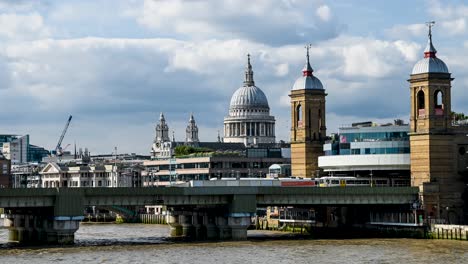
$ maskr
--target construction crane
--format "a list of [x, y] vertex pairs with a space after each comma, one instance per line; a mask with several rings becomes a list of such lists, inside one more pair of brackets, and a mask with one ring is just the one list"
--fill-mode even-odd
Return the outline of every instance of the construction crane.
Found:
[[63, 154], [62, 148], [61, 145], [62, 142], [66, 133], [70, 123], [72, 119], [72, 115], [70, 115], [63, 130], [59, 140], [55, 149], [56, 156], [62, 156]]

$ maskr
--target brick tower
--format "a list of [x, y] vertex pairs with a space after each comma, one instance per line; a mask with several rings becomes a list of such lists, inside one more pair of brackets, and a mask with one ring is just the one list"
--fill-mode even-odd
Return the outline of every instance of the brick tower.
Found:
[[292, 176], [306, 177], [311, 178], [318, 176], [319, 171], [318, 162], [318, 157], [323, 155], [323, 144], [326, 136], [325, 113], [325, 98], [326, 94], [322, 84], [319, 79], [313, 76], [313, 70], [309, 61], [309, 50], [310, 46], [307, 46], [307, 57], [305, 66], [302, 72], [302, 76], [297, 79], [290, 93], [291, 103], [291, 162]]
[[434, 22], [429, 22], [428, 42], [424, 54], [424, 58], [415, 65], [409, 79], [410, 87], [411, 109], [410, 116], [411, 180], [412, 186], [419, 187], [424, 209], [428, 218], [443, 219], [453, 224], [460, 222], [463, 217], [463, 202], [461, 198], [464, 186], [462, 178], [457, 170], [457, 137], [458, 132], [452, 127], [451, 110], [451, 84], [452, 78], [445, 63], [435, 56], [437, 52], [432, 43], [432, 34], [431, 30]]

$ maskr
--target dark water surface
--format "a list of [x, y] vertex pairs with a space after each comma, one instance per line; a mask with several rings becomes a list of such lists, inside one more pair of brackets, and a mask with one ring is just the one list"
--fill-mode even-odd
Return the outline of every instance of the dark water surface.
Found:
[[128, 224], [96, 224], [94, 225], [82, 225], [76, 235], [76, 245], [67, 247], [25, 248], [10, 247], [7, 243], [8, 233], [6, 229], [0, 229], [0, 263], [27, 263], [31, 264], [48, 263], [185, 263], [206, 263], [210, 264], [219, 263], [339, 263], [345, 264], [353, 263], [468, 263], [468, 241], [432, 240], [400, 239], [370, 239], [324, 240], [294, 239], [284, 233], [249, 231], [249, 240], [241, 242], [176, 242], [166, 239], [169, 231], [168, 226], [158, 225]]

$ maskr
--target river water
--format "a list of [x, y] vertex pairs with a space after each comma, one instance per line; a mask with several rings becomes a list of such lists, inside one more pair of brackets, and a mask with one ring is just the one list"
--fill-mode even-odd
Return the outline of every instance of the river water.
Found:
[[17, 248], [7, 244], [8, 231], [0, 227], [0, 263], [16, 264], [21, 263], [35, 264], [46, 263], [182, 263], [190, 264], [195, 263], [239, 263], [243, 264], [254, 263], [339, 263], [343, 264], [356, 263], [468, 263], [468, 241], [432, 240], [402, 239], [359, 239], [337, 240], [321, 240], [303, 239], [282, 233], [263, 231], [249, 231], [249, 240], [240, 242], [174, 242], [167, 238], [169, 231], [168, 227], [163, 225], [123, 224], [82, 224], [76, 234], [76, 245], [65, 247], [49, 247]]

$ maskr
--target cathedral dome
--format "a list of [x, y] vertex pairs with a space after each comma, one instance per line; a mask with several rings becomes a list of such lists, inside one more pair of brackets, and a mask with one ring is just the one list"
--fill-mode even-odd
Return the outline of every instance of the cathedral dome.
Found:
[[238, 89], [233, 95], [230, 102], [230, 109], [239, 108], [269, 108], [268, 102], [266, 97], [262, 90], [255, 86], [245, 86]]
[[448, 68], [444, 62], [440, 59], [436, 57], [437, 50], [434, 47], [432, 43], [432, 35], [431, 31], [432, 23], [429, 28], [429, 37], [427, 45], [424, 51], [424, 58], [417, 62], [413, 68], [412, 74], [433, 73], [449, 73]]
[[250, 56], [248, 53], [248, 57], [243, 86], [236, 90], [232, 96], [229, 109], [229, 114], [224, 119], [224, 142], [237, 143], [242, 143], [246, 146], [254, 146], [263, 143], [275, 143], [275, 117], [270, 115], [270, 110], [267, 98], [265, 94], [260, 88], [256, 87], [254, 82], [252, 66], [250, 62]]
[[303, 72], [303, 76], [299, 77], [295, 82], [292, 89], [293, 90], [311, 89], [322, 90], [324, 89], [322, 84], [320, 80], [317, 77], [313, 76], [313, 70], [310, 64], [309, 59], [309, 50], [307, 46], [307, 57], [306, 64], [304, 67], [302, 71]]
[[243, 109], [269, 109], [268, 101], [266, 96], [260, 88], [256, 87], [253, 78], [253, 74], [252, 67], [250, 61], [250, 55], [248, 55], [248, 61], [245, 73], [245, 78], [244, 85], [235, 91], [231, 98], [230, 105], [230, 110]]

